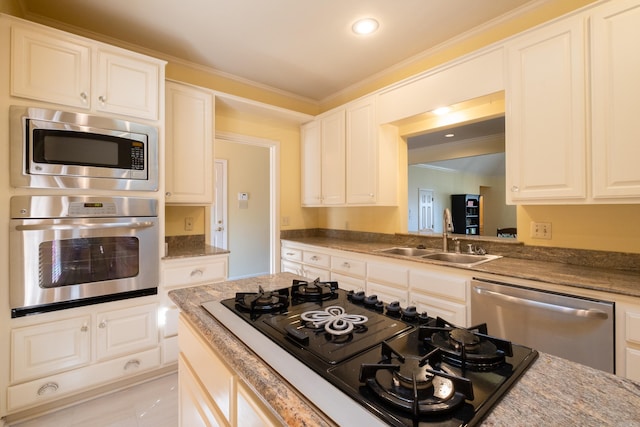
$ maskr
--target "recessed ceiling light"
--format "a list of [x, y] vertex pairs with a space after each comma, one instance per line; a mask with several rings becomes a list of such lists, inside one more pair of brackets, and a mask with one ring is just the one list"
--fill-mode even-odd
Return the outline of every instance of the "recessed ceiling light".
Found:
[[434, 109], [432, 112], [437, 115], [443, 115], [449, 113], [451, 110], [451, 108], [447, 107], [441, 107]]
[[366, 18], [357, 20], [352, 26], [352, 29], [355, 34], [361, 35], [365, 35], [370, 34], [374, 32], [378, 29], [379, 25], [378, 21], [372, 18]]
[[451, 133], [443, 135], [447, 138], [450, 138], [455, 136], [455, 134]]

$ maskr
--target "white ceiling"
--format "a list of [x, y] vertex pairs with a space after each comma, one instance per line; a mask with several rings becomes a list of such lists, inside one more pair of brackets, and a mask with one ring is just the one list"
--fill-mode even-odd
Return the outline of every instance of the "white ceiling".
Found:
[[[28, 19], [67, 29], [79, 28], [211, 68], [215, 70], [315, 101], [326, 100], [344, 90], [432, 48], [529, 3], [540, 3], [544, 0], [215, 0], [17, 0]], [[374, 17], [380, 21], [380, 30], [372, 36], [354, 36], [350, 29], [353, 22], [360, 17]]]

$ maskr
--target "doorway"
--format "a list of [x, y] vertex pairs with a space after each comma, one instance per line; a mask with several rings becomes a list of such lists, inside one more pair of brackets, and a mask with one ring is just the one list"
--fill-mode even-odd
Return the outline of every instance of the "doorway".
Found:
[[228, 249], [227, 218], [228, 206], [227, 159], [215, 159], [214, 164], [214, 201], [213, 212], [211, 216], [212, 222], [211, 227], [212, 237], [211, 241], [213, 246], [223, 249]]
[[[229, 279], [232, 280], [277, 272], [276, 267], [279, 263], [279, 252], [277, 248], [279, 237], [277, 194], [278, 185], [279, 143], [275, 141], [224, 132], [216, 132], [215, 150], [216, 162], [216, 175], [225, 173], [223, 164], [226, 163], [226, 184], [221, 191], [227, 206], [226, 211], [227, 218], [223, 221], [229, 254]], [[212, 219], [211, 236], [213, 242], [216, 238], [216, 231], [218, 219]], [[224, 233], [217, 237], [224, 239]], [[214, 213], [219, 208], [215, 206]]]

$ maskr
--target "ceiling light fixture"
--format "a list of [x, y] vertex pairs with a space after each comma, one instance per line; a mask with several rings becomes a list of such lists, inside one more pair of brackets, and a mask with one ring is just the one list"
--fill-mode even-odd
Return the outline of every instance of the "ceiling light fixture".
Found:
[[450, 138], [455, 136], [455, 134], [451, 133], [443, 135], [447, 138]]
[[378, 21], [372, 18], [364, 18], [356, 21], [352, 26], [352, 30], [355, 34], [360, 35], [366, 35], [374, 33], [379, 27]]
[[440, 107], [435, 109], [432, 112], [437, 115], [444, 115], [450, 112], [452, 108], [448, 107]]

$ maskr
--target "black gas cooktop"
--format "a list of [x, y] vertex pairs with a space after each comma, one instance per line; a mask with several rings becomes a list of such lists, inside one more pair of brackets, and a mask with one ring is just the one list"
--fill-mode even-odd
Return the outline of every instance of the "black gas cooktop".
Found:
[[[290, 288], [268, 291], [258, 288], [255, 292], [239, 293], [221, 304], [345, 394], [390, 426], [470, 426], [479, 423], [491, 408], [538, 356], [535, 350], [489, 336], [486, 325], [463, 328], [419, 312], [413, 307], [402, 307], [396, 302], [383, 303], [374, 295], [367, 296], [362, 292], [349, 292], [339, 289], [337, 282], [305, 282], [295, 280]], [[204, 308], [212, 312], [205, 303]]]

